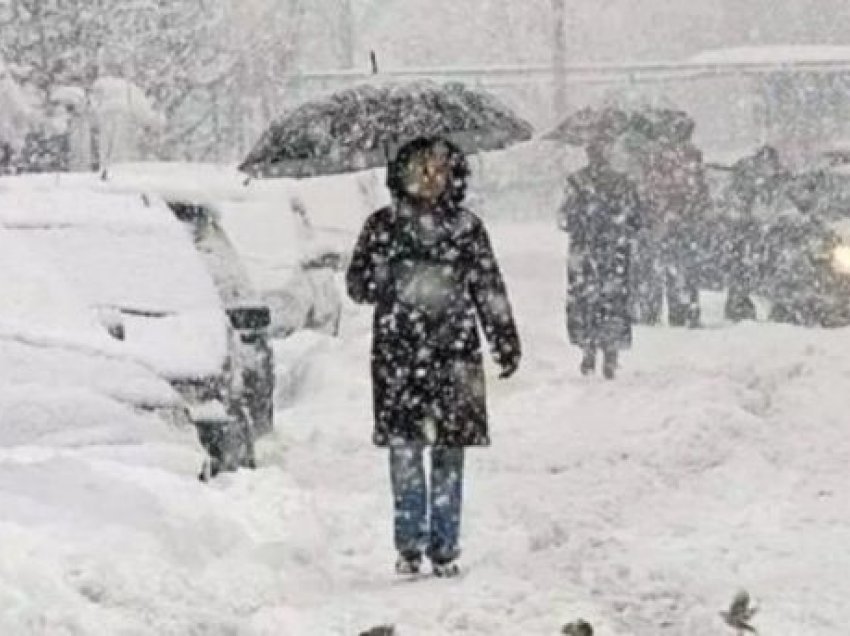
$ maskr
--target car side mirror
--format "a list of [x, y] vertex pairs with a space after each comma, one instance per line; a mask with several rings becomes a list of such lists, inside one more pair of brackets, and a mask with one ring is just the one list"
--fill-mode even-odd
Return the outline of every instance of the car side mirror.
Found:
[[256, 330], [268, 328], [271, 323], [271, 314], [268, 305], [253, 305], [251, 306], [241, 306], [229, 308], [226, 311], [232, 327], [237, 330]]

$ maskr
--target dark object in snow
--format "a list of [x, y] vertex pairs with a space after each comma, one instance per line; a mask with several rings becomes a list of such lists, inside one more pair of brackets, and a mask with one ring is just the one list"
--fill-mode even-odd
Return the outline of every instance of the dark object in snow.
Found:
[[[435, 576], [456, 576], [462, 497], [464, 447], [489, 445], [485, 383], [478, 320], [504, 378], [516, 372], [522, 354], [507, 291], [482, 220], [462, 206], [469, 168], [461, 149], [443, 138], [417, 138], [401, 148], [386, 173], [394, 203], [373, 213], [365, 223], [356, 244], [346, 276], [348, 293], [355, 302], [375, 304], [371, 362], [374, 418], [373, 443], [389, 448], [394, 508], [394, 537], [396, 549], [410, 560], [425, 552], [432, 562]], [[426, 479], [425, 450], [431, 450], [430, 479]]]
[[801, 209], [796, 211], [786, 210], [761, 230], [758, 254], [759, 290], [771, 303], [769, 318], [776, 321], [827, 327], [850, 325], [850, 248], [841, 230], [831, 227], [820, 211]]
[[670, 142], [684, 143], [691, 138], [695, 127], [695, 121], [684, 111], [665, 108], [644, 108], [637, 110], [624, 109], [613, 106], [607, 106], [599, 108], [586, 107], [572, 113], [552, 130], [544, 135], [544, 139], [581, 147], [601, 142], [610, 143], [628, 132], [633, 132], [648, 140], [662, 140]]
[[554, 129], [545, 135], [544, 139], [551, 141], [557, 141], [576, 146], [585, 146], [600, 142], [612, 142], [629, 128], [631, 117], [629, 113], [620, 109], [610, 107], [598, 108], [585, 107], [571, 114]]
[[213, 211], [203, 204], [173, 201], [167, 203], [176, 218], [189, 227], [198, 252], [217, 264], [208, 268], [224, 307], [228, 328], [228, 359], [220, 375], [213, 378], [187, 378], [175, 383], [181, 393], [192, 403], [220, 404], [220, 409], [190, 409], [190, 419], [197, 429], [199, 440], [208, 454], [197, 477], [205, 482], [223, 471], [235, 471], [241, 467], [256, 468], [255, 439], [273, 429], [275, 372], [270, 332], [270, 308], [264, 304], [245, 303], [241, 299], [246, 290], [233, 274], [239, 263], [238, 257], [216, 219]]
[[582, 619], [564, 625], [561, 632], [564, 636], [593, 636], [594, 632], [591, 624]]
[[[560, 209], [560, 228], [570, 234], [567, 300], [567, 330], [570, 341], [586, 352], [598, 349], [611, 352], [628, 348], [632, 338], [632, 285], [630, 273], [633, 242], [643, 222], [641, 205], [635, 186], [628, 177], [612, 168], [601, 145], [588, 146], [589, 165], [568, 177], [564, 202]], [[590, 371], [589, 361], [581, 369], [585, 373]]]
[[[614, 380], [618, 366], [618, 351], [611, 349], [603, 350], [603, 364], [602, 369], [604, 378], [608, 380]], [[588, 376], [593, 375], [596, 370], [596, 359], [597, 347], [588, 347], [583, 352], [582, 360], [579, 367], [581, 375]]]
[[594, 374], [596, 370], [596, 347], [584, 349], [582, 360], [580, 366], [580, 374], [587, 376]]
[[410, 576], [419, 574], [421, 568], [422, 560], [421, 553], [417, 552], [411, 553], [400, 553], [395, 564], [395, 570], [397, 574], [404, 576]]
[[700, 232], [711, 204], [702, 154], [693, 144], [665, 138], [654, 142], [639, 141], [631, 146], [640, 198], [646, 213], [645, 223], [638, 237], [634, 268], [634, 282], [638, 319], [645, 324], [657, 324], [661, 320], [664, 301], [666, 295], [669, 325], [696, 327], [700, 325], [699, 280], [700, 249], [698, 243], [694, 239]]
[[363, 85], [334, 93], [328, 97], [305, 103], [270, 126], [239, 167], [253, 177], [307, 177], [351, 172], [385, 166], [399, 147], [417, 137], [441, 136], [450, 140], [467, 153], [501, 149], [532, 138], [532, 127], [490, 94], [456, 82], [439, 85], [427, 80], [405, 84]]
[[753, 634], [757, 633], [756, 629], [750, 625], [752, 619], [758, 611], [758, 607], [751, 604], [750, 596], [746, 591], [742, 590], [736, 594], [728, 610], [719, 612], [725, 623], [736, 630], [736, 636], [742, 636], [748, 632]]
[[251, 330], [264, 329], [270, 326], [270, 311], [268, 306], [262, 305], [251, 306], [251, 305], [240, 306], [228, 308], [226, 311], [232, 327], [237, 330]]
[[817, 169], [793, 175], [783, 167], [774, 149], [767, 147], [735, 163], [735, 168], [717, 164], [706, 164], [715, 210], [696, 238], [701, 254], [701, 284], [718, 290], [728, 285], [726, 317], [732, 320], [755, 319], [753, 299], [755, 293], [768, 302], [768, 320], [810, 326], [833, 327], [850, 325], [850, 249], [844, 225], [847, 197]]
[[434, 575], [439, 578], [454, 578], [460, 576], [461, 572], [459, 564], [453, 560], [448, 562], [434, 562], [432, 565], [432, 570]]
[[615, 350], [603, 350], [603, 378], [610, 380], [614, 379], [618, 365], [618, 352]]
[[850, 325], [850, 245], [845, 238], [841, 217], [835, 218], [830, 211], [831, 202], [822, 197], [806, 194], [807, 185], [794, 184], [795, 176], [790, 183], [799, 190], [775, 207], [763, 207], [756, 218], [740, 220], [735, 207], [718, 217], [713, 234], [718, 244], [715, 248], [707, 246], [706, 252], [720, 264], [720, 272], [730, 281], [725, 316], [733, 320], [751, 320], [757, 318], [751, 294], [757, 294], [768, 303], [767, 319], [774, 321], [809, 326], [836, 327]]
[[737, 192], [739, 197], [746, 203], [782, 188], [791, 177], [790, 171], [782, 164], [777, 150], [769, 145], [764, 145], [756, 150], [753, 154], [738, 160], [732, 167], [734, 178], [733, 187]]
[[365, 631], [361, 632], [359, 636], [395, 636], [396, 634], [395, 626], [390, 624], [373, 627]]
[[728, 292], [726, 301], [724, 305], [724, 317], [734, 322], [753, 321], [757, 320], [757, 314], [755, 305], [749, 294], [744, 292], [733, 286]]
[[[393, 164], [388, 170], [388, 181], [395, 200], [393, 205], [376, 211], [367, 219], [355, 247], [347, 275], [348, 294], [355, 302], [376, 304], [373, 326], [372, 368], [376, 445], [387, 446], [391, 437], [452, 447], [489, 444], [483, 363], [476, 320], [480, 320], [498, 366], [512, 373], [520, 358], [520, 344], [505, 286], [483, 222], [456, 200], [464, 190], [468, 168], [461, 152], [453, 145], [424, 138], [399, 151], [400, 158], [411, 157], [410, 147], [423, 150], [432, 144], [447, 146], [452, 173], [446, 190], [430, 210], [424, 212], [393, 176], [404, 170]], [[435, 422], [434, 439], [428, 439], [421, 426], [424, 421]]]
[[744, 158], [733, 164], [733, 175], [730, 191], [731, 204], [736, 214], [732, 244], [728, 293], [725, 308], [725, 318], [735, 321], [755, 319], [755, 309], [751, 296], [755, 290], [759, 273], [758, 253], [761, 228], [773, 220], [764, 216], [776, 213], [791, 179], [791, 172], [783, 166], [775, 149], [767, 145], [758, 149], [753, 155]]
[[392, 442], [389, 450], [390, 470], [394, 507], [394, 544], [399, 553], [396, 573], [410, 575], [418, 574], [424, 551], [432, 563], [432, 573], [437, 576], [454, 576], [460, 572], [456, 561], [460, 555], [459, 536], [462, 508], [462, 493], [464, 458], [464, 448], [435, 447], [431, 449], [430, 475], [426, 475], [424, 460], [426, 450], [424, 444], [413, 442], [406, 443]]
[[67, 133], [51, 133], [44, 130], [27, 133], [25, 142], [18, 158], [17, 172], [26, 173], [57, 172], [68, 171], [70, 158], [70, 141]]

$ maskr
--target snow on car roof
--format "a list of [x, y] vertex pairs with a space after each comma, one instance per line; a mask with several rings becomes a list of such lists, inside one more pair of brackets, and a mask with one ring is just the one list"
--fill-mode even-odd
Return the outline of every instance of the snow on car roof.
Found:
[[139, 191], [131, 192], [110, 191], [105, 188], [92, 175], [35, 175], [23, 177], [0, 177], [0, 223], [9, 226], [70, 226], [91, 226], [133, 228], [150, 228], [165, 232], [177, 230], [168, 207], [162, 199]]
[[[233, 167], [206, 163], [168, 163], [147, 162], [118, 164], [110, 166], [105, 188], [151, 192], [170, 201], [207, 206], [216, 214], [229, 239], [242, 259], [254, 284], [260, 289], [281, 286], [299, 263], [323, 252], [350, 250], [366, 215], [389, 202], [382, 170], [304, 179], [257, 179], [246, 182], [247, 177]], [[304, 209], [304, 217], [297, 214], [296, 209]]]
[[92, 313], [108, 308], [120, 311], [128, 335], [123, 350], [150, 364], [168, 378], [205, 377], [220, 372], [227, 350], [226, 324], [220, 298], [212, 279], [194, 245], [189, 229], [177, 220], [164, 202], [157, 196], [99, 190], [82, 179], [64, 179], [57, 185], [48, 179], [23, 179], [23, 185], [14, 179], [0, 179], [0, 223], [16, 241], [26, 242], [35, 256], [28, 260], [61, 274], [62, 284], [55, 285], [51, 294], [72, 296]]
[[101, 186], [110, 190], [155, 193], [167, 201], [210, 206], [214, 208], [216, 203], [225, 200], [241, 200], [252, 195], [253, 191], [246, 186], [246, 176], [238, 171], [232, 166], [208, 163], [172, 162], [128, 162], [111, 164], [106, 172], [106, 179], [101, 181]]
[[367, 212], [389, 202], [384, 186], [383, 170], [364, 171], [356, 173], [299, 179], [288, 178], [268, 179], [250, 179], [232, 166], [207, 163], [169, 162], [116, 163], [108, 168], [106, 181], [97, 181], [100, 187], [118, 191], [149, 192], [169, 201], [209, 206], [217, 210], [225, 203], [260, 203], [277, 213], [290, 216], [290, 200], [299, 199], [304, 203], [311, 221], [316, 227], [340, 230], [358, 230]]
[[16, 387], [41, 386], [46, 390], [75, 387], [101, 393], [133, 404], [162, 405], [174, 402], [174, 392], [152, 370], [121, 350], [120, 344], [110, 338], [64, 276], [30, 248], [25, 238], [0, 226], [0, 267], [4, 274], [0, 279], [0, 386], [6, 393]]
[[0, 269], [3, 273], [0, 283], [0, 333], [27, 334], [39, 334], [61, 338], [67, 334], [73, 334], [77, 342], [84, 342], [93, 346], [102, 346], [109, 342], [107, 334], [99, 328], [93, 316], [79, 296], [74, 293], [68, 280], [62, 276], [61, 272], [47, 262], [34, 251], [26, 239], [0, 225]]
[[0, 223], [19, 236], [25, 235], [32, 249], [36, 250], [80, 292], [89, 304], [127, 306], [138, 310], [169, 311], [219, 306], [219, 300], [211, 279], [195, 249], [188, 229], [182, 225], [160, 199], [125, 193], [114, 193], [78, 188], [53, 187], [41, 189], [0, 189]]

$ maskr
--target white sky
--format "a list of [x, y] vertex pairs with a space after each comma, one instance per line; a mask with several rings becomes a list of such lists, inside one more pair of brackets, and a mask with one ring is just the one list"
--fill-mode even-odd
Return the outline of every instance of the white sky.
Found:
[[[571, 19], [567, 28], [571, 57], [581, 62], [674, 59], [684, 58], [704, 49], [749, 44], [778, 44], [793, 43], [846, 44], [850, 30], [850, 2], [836, 0], [566, 0]], [[545, 62], [550, 59], [552, 0], [352, 0], [358, 23], [356, 29], [357, 63], [368, 66], [368, 50], [375, 49], [386, 67]], [[332, 6], [344, 0], [313, 0], [307, 11], [304, 59], [306, 68], [335, 67], [333, 56], [322, 43], [330, 34], [328, 20], [339, 14]]]

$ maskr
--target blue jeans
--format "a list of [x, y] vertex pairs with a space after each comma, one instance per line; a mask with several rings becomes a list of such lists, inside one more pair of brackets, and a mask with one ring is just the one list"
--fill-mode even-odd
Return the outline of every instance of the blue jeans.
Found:
[[390, 467], [394, 504], [394, 529], [395, 547], [403, 555], [414, 558], [425, 552], [432, 561], [447, 562], [459, 557], [459, 536], [461, 515], [464, 448], [431, 448], [430, 488], [427, 487], [422, 444], [402, 441], [390, 444]]

